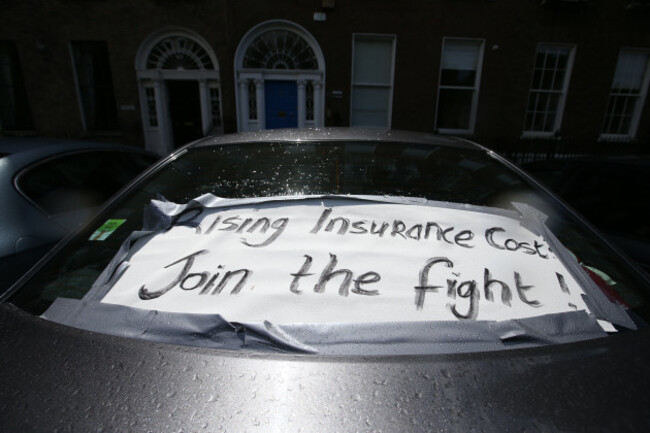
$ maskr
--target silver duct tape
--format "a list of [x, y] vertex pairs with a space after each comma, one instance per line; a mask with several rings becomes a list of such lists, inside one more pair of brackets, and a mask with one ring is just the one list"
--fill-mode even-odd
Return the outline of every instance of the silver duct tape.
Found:
[[229, 322], [220, 315], [211, 315], [161, 312], [90, 301], [58, 298], [42, 316], [47, 319], [71, 327], [113, 335], [157, 342], [231, 350], [245, 349], [254, 351], [353, 356], [376, 355], [405, 355], [462, 353], [532, 347], [574, 342], [607, 336], [592, 316], [583, 311], [552, 314], [524, 319], [501, 321], [412, 322], [344, 324], [285, 325], [277, 326], [268, 322], [247, 324]]

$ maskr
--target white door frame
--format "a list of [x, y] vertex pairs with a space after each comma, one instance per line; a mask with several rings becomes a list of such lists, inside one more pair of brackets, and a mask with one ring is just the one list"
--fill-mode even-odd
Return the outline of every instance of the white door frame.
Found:
[[[140, 46], [136, 58], [136, 69], [145, 144], [147, 149], [161, 155], [169, 154], [174, 148], [172, 131], [170, 122], [169, 103], [165, 81], [176, 80], [198, 81], [199, 87], [202, 126], [204, 135], [223, 132], [222, 119], [218, 119], [219, 126], [214, 126], [212, 111], [210, 90], [214, 88], [218, 89], [219, 100], [221, 95], [219, 67], [216, 57], [208, 42], [197, 34], [189, 30], [180, 28], [164, 28], [148, 36]], [[202, 47], [209, 56], [214, 69], [177, 69], [152, 69], [147, 67], [147, 61], [153, 48], [163, 40], [175, 36], [179, 36], [190, 39]], [[217, 102], [221, 107], [221, 100]]]
[[[325, 65], [324, 57], [319, 45], [314, 37], [302, 27], [292, 22], [284, 20], [272, 20], [258, 24], [246, 33], [240, 42], [236, 51], [234, 64], [236, 73], [235, 75], [237, 118], [238, 131], [248, 131], [265, 129], [265, 104], [264, 81], [269, 80], [279, 80], [296, 81], [298, 88], [298, 127], [320, 127], [324, 125]], [[291, 31], [299, 36], [312, 48], [318, 65], [318, 69], [308, 70], [266, 69], [252, 69], [243, 67], [244, 56], [251, 43], [259, 36], [265, 32], [279, 29]], [[310, 81], [313, 88], [313, 119], [306, 119], [306, 89]], [[250, 99], [256, 100], [256, 110], [252, 113], [249, 104]], [[254, 87], [255, 94], [254, 98], [248, 98]]]

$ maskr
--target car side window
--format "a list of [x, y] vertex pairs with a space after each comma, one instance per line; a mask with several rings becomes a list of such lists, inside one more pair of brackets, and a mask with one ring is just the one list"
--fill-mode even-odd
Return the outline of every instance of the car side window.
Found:
[[53, 216], [99, 206], [153, 162], [155, 157], [143, 154], [120, 151], [91, 151], [75, 153], [49, 159], [28, 168], [17, 176], [16, 185], [19, 191], [49, 215]]

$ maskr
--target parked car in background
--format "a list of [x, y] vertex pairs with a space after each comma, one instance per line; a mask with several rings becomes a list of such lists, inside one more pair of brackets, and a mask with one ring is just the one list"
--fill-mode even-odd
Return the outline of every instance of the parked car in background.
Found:
[[523, 165], [524, 169], [533, 175], [584, 216], [605, 234], [607, 238], [620, 248], [648, 272], [650, 272], [650, 203], [647, 198], [650, 187], [650, 161], [647, 157], [628, 156], [624, 157], [597, 157], [565, 158], [534, 162]]
[[5, 290], [37, 261], [57, 242], [70, 232], [77, 228], [110, 197], [138, 174], [159, 158], [155, 155], [130, 146], [82, 141], [39, 138], [0, 138], [0, 195], [2, 201], [0, 215], [0, 294]]
[[416, 432], [447, 431], [647, 431], [650, 413], [650, 290], [648, 280], [580, 218], [525, 173], [487, 149], [466, 140], [409, 132], [348, 129], [266, 131], [206, 138], [184, 146], [126, 188], [75, 234], [59, 244], [0, 299], [0, 424], [5, 431], [357, 431]]

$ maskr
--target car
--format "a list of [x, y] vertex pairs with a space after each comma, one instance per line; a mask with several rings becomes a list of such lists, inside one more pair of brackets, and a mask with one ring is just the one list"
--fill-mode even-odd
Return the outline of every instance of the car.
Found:
[[77, 227], [125, 184], [159, 158], [153, 154], [130, 146], [87, 141], [40, 138], [6, 138], [0, 138], [0, 193], [2, 197], [0, 220], [2, 231], [0, 238], [0, 292], [7, 289], [58, 241]]
[[559, 158], [523, 164], [523, 168], [542, 182], [584, 216], [606, 235], [607, 239], [614, 243], [647, 272], [650, 272], [650, 223], [647, 216], [650, 212], [650, 204], [642, 196], [650, 187], [650, 159], [642, 156], [592, 156], [586, 157]]
[[523, 171], [491, 151], [464, 139], [401, 131], [326, 128], [264, 131], [204, 138], [180, 148], [127, 187], [72, 237], [60, 243], [0, 299], [0, 408], [0, 424], [5, 431], [534, 431], [646, 431], [650, 420], [649, 280], [590, 226]]

